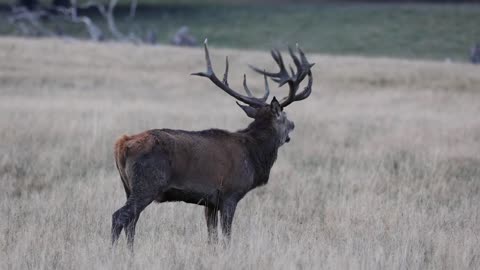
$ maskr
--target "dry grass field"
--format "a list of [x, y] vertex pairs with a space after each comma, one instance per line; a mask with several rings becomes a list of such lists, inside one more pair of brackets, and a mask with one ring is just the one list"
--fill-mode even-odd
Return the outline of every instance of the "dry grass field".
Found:
[[[373, 58], [310, 55], [314, 68], [314, 89], [311, 98], [288, 107], [289, 118], [296, 122], [291, 142], [281, 148], [268, 185], [251, 192], [240, 202], [234, 222], [232, 244], [227, 248], [206, 245], [207, 234], [202, 207], [180, 203], [153, 204], [144, 211], [137, 226], [136, 251], [134, 259], [130, 261], [123, 234], [117, 250], [110, 250], [111, 214], [125, 202], [125, 194], [113, 161], [113, 142], [122, 134], [163, 127], [197, 130], [215, 127], [235, 130], [247, 126], [248, 120], [230, 97], [203, 78], [188, 76], [192, 72], [204, 70], [203, 51], [199, 48], [148, 47], [116, 44], [96, 44], [72, 41], [0, 38], [0, 269], [7, 269], [161, 269], [480, 269], [480, 68], [474, 66], [452, 63]], [[231, 58], [231, 84], [240, 89], [242, 74], [246, 72], [252, 86], [262, 87], [262, 78], [248, 70], [247, 63], [274, 69], [274, 63], [266, 52], [215, 49], [215, 41], [211, 40], [214, 67], [221, 74], [225, 54]], [[285, 89], [271, 89], [276, 96], [286, 95]]]

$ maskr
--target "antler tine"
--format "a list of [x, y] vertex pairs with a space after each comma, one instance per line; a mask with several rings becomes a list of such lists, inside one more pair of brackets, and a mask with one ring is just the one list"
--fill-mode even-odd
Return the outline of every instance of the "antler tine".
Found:
[[260, 73], [260, 74], [268, 76], [273, 78], [274, 77], [278, 76], [278, 73], [268, 72], [264, 70], [258, 68], [252, 65], [249, 65], [249, 67], [258, 73]]
[[[289, 65], [290, 75], [285, 66], [281, 53], [276, 49], [271, 50], [272, 57], [279, 67], [280, 71], [276, 73], [264, 71], [250, 65], [250, 67], [257, 72], [269, 77], [274, 81], [278, 83], [280, 87], [288, 82], [289, 88], [289, 92], [287, 97], [283, 98], [280, 103], [283, 108], [295, 101], [302, 100], [306, 98], [310, 95], [313, 82], [311, 68], [314, 64], [309, 63], [304, 53], [296, 43], [298, 54], [290, 47], [287, 48], [296, 68], [296, 71]], [[304, 80], [307, 75], [308, 77], [308, 84], [301, 93], [297, 94], [300, 83]]]
[[229, 67], [228, 56], [226, 56], [225, 72], [224, 73], [223, 80], [222, 80], [224, 84], [228, 86], [228, 73]]
[[294, 71], [292, 66], [291, 65], [289, 66], [291, 74], [292, 77], [296, 77], [296, 75], [295, 71]]
[[307, 66], [308, 66], [308, 70], [309, 69], [316, 63], [309, 63], [304, 53], [299, 46], [297, 42], [296, 46], [299, 53], [302, 65]]
[[268, 98], [270, 91], [268, 83], [268, 80], [266, 75], [264, 75], [265, 91], [266, 89], [264, 96], [261, 98], [265, 103]]
[[311, 71], [309, 69], [306, 76], [308, 76], [308, 81], [307, 85], [301, 93], [295, 94], [291, 99], [290, 95], [282, 99], [281, 102], [280, 102], [283, 107], [287, 106], [293, 102], [295, 101], [299, 101], [308, 98], [310, 95], [312, 90], [312, 86], [313, 82], [312, 75]]
[[281, 71], [285, 70], [284, 61], [283, 63], [283, 58], [279, 50], [277, 49], [273, 49], [271, 52], [273, 57], [276, 62], [280, 67]]
[[310, 70], [309, 71], [307, 74], [308, 78], [308, 82], [307, 85], [302, 92], [296, 95], [294, 101], [297, 101], [305, 99], [311, 94], [312, 86], [313, 83], [312, 74]]
[[209, 78], [213, 75], [214, 76], [211, 62], [207, 45], [208, 41], [207, 37], [204, 42], [205, 61], [206, 61], [207, 72], [201, 72], [191, 73], [191, 75], [205, 77]]
[[[300, 60], [290, 48], [289, 49], [290, 54], [297, 68], [296, 78], [292, 78], [289, 84], [290, 88], [289, 95], [283, 99], [280, 103], [283, 108], [291, 104], [292, 102], [302, 100], [307, 98], [311, 93], [313, 82], [312, 74], [311, 72], [311, 68], [314, 64], [310, 64], [307, 59], [304, 53], [301, 49], [298, 44], [296, 44], [297, 50], [300, 56]], [[308, 77], [308, 81], [307, 85], [302, 92], [297, 94], [298, 89], [300, 84], [307, 75]]]
[[200, 72], [192, 73], [191, 75], [199, 76], [208, 78], [218, 87], [224, 91], [231, 96], [240, 101], [253, 107], [262, 107], [266, 105], [265, 100], [267, 99], [261, 98], [256, 98], [251, 95], [251, 93], [246, 86], [246, 77], [244, 77], [244, 82], [245, 90], [247, 91], [248, 97], [240, 94], [234, 90], [229, 87], [227, 79], [228, 79], [228, 57], [226, 60], [226, 65], [225, 72], [223, 77], [223, 81], [220, 81], [215, 74], [213, 70], [208, 49], [208, 40], [205, 38], [204, 47], [206, 64], [207, 68], [207, 72]]
[[290, 102], [286, 103], [289, 98], [289, 96], [288, 96], [283, 99], [282, 98], [281, 105], [284, 101], [285, 103], [284, 107], [290, 104], [295, 101], [299, 101], [308, 98], [311, 93], [313, 81], [311, 72], [310, 70], [307, 74], [308, 78], [308, 82], [307, 85], [301, 93], [296, 94]]
[[[260, 69], [252, 65], [249, 65], [250, 69], [251, 68], [258, 73], [271, 77], [272, 77], [273, 80], [276, 76], [277, 78], [281, 72], [281, 71], [276, 73], [272, 72], [268, 72], [265, 70]], [[270, 52], [272, 57], [278, 65], [279, 65], [281, 69], [283, 65], [283, 61], [279, 63], [279, 59], [278, 54], [279, 54], [278, 50], [274, 49], [273, 48]], [[281, 56], [280, 57], [281, 59]]]
[[253, 96], [247, 85], [246, 76], [246, 74], [244, 74], [243, 81], [243, 86], [245, 91], [249, 97], [253, 97]]
[[301, 81], [305, 78], [310, 69], [314, 64], [310, 64], [306, 58], [305, 55], [297, 43], [296, 46], [298, 52], [300, 56], [299, 60], [297, 56], [289, 46], [289, 51], [292, 58], [293, 59], [296, 66], [297, 67], [296, 80]]
[[291, 47], [288, 47], [288, 48], [290, 55], [292, 58], [297, 69], [297, 73], [296, 75], [300, 74], [300, 73], [302, 69], [302, 65], [300, 61], [296, 55], [295, 54]]
[[305, 73], [303, 77], [307, 75], [307, 74], [310, 70], [315, 64], [316, 63], [309, 63], [304, 53], [298, 44], [298, 42], [296, 46], [300, 56], [301, 64], [305, 71]]
[[[267, 77], [268, 76], [264, 75], [265, 89], [265, 95], [260, 98], [257, 99], [264, 101], [262, 102], [266, 102], [268, 98], [270, 91], [268, 83]], [[244, 76], [243, 85], [246, 92], [249, 97], [253, 97], [253, 96], [250, 90], [247, 85], [246, 77], [245, 73]]]
[[283, 61], [283, 59], [280, 52], [276, 49], [272, 49], [271, 52], [272, 57], [279, 67], [280, 71], [276, 73], [264, 71], [251, 65], [250, 66], [253, 70], [263, 75], [265, 75], [269, 77], [274, 81], [280, 85], [278, 86], [283, 86], [291, 78], [287, 70]]

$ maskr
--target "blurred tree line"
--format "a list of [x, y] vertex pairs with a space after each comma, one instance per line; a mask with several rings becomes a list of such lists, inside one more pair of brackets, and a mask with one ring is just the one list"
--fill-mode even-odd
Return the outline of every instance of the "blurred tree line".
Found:
[[[148, 4], [152, 5], [159, 4], [169, 4], [180, 3], [185, 4], [190, 3], [194, 4], [203, 3], [234, 4], [277, 4], [281, 3], [288, 4], [309, 4], [332, 3], [404, 3], [448, 3], [452, 4], [459, 3], [480, 3], [480, 0], [208, 0], [204, 1], [200, 0], [183, 0], [179, 1], [167, 0], [148, 0]], [[44, 0], [16, 0], [18, 5], [26, 7], [31, 10], [37, 8], [42, 4], [47, 6], [50, 5], [54, 7], [69, 7], [73, 4], [71, 0], [53, 0], [49, 3]], [[119, 5], [130, 3], [120, 1]]]

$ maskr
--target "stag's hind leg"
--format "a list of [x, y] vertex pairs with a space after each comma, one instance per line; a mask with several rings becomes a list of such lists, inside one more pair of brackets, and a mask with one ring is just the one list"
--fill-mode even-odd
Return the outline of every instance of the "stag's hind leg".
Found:
[[136, 195], [134, 192], [128, 199], [125, 205], [119, 209], [113, 214], [112, 219], [112, 245], [114, 245], [118, 239], [121, 233], [122, 229], [126, 229], [127, 238], [129, 241], [129, 247], [132, 246], [133, 248], [133, 240], [135, 228], [135, 225], [141, 212], [154, 200], [154, 196], [146, 196]]
[[130, 222], [125, 229], [125, 233], [127, 240], [127, 245], [130, 250], [133, 250], [133, 245], [134, 241], [136, 224], [137, 224], [140, 214], [138, 214], [134, 219], [134, 220]]
[[205, 216], [207, 225], [208, 235], [208, 242], [209, 244], [213, 244], [218, 242], [218, 234], [217, 230], [218, 224], [218, 211], [215, 207], [211, 207], [205, 206]]
[[135, 227], [141, 212], [155, 199], [164, 191], [168, 181], [170, 169], [168, 161], [164, 155], [159, 155], [155, 153], [150, 153], [138, 159], [135, 163], [131, 164], [131, 176], [132, 190], [125, 205], [114, 213], [112, 219], [112, 244], [115, 244], [118, 239], [122, 229], [126, 230], [127, 239], [129, 248], [133, 251], [133, 247], [135, 231]]

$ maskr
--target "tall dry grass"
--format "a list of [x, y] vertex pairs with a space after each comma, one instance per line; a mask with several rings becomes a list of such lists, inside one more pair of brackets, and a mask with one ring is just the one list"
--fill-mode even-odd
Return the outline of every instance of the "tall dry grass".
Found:
[[[281, 148], [268, 185], [251, 192], [240, 202], [234, 223], [232, 245], [228, 248], [206, 245], [206, 228], [201, 207], [182, 203], [153, 204], [144, 211], [137, 227], [136, 252], [134, 260], [128, 258], [123, 235], [117, 250], [110, 251], [110, 225], [112, 213], [124, 203], [125, 196], [113, 162], [113, 141], [122, 134], [163, 127], [194, 130], [215, 127], [233, 130], [244, 127], [249, 121], [229, 97], [203, 79], [187, 76], [191, 72], [203, 70], [203, 52], [199, 49], [158, 48], [127, 45], [1, 38], [0, 43], [0, 269], [126, 269], [133, 266], [138, 269], [473, 269], [480, 268], [480, 74], [478, 67], [449, 63], [313, 55], [315, 84], [312, 96], [306, 101], [290, 106], [287, 111], [296, 124], [291, 143]], [[247, 71], [251, 85], [262, 86], [261, 79], [246, 69], [247, 63], [274, 68], [267, 53], [212, 49], [217, 70], [223, 69], [223, 57], [230, 54], [232, 84], [240, 89], [242, 73]], [[273, 89], [275, 95], [282, 96], [286, 91]]]

